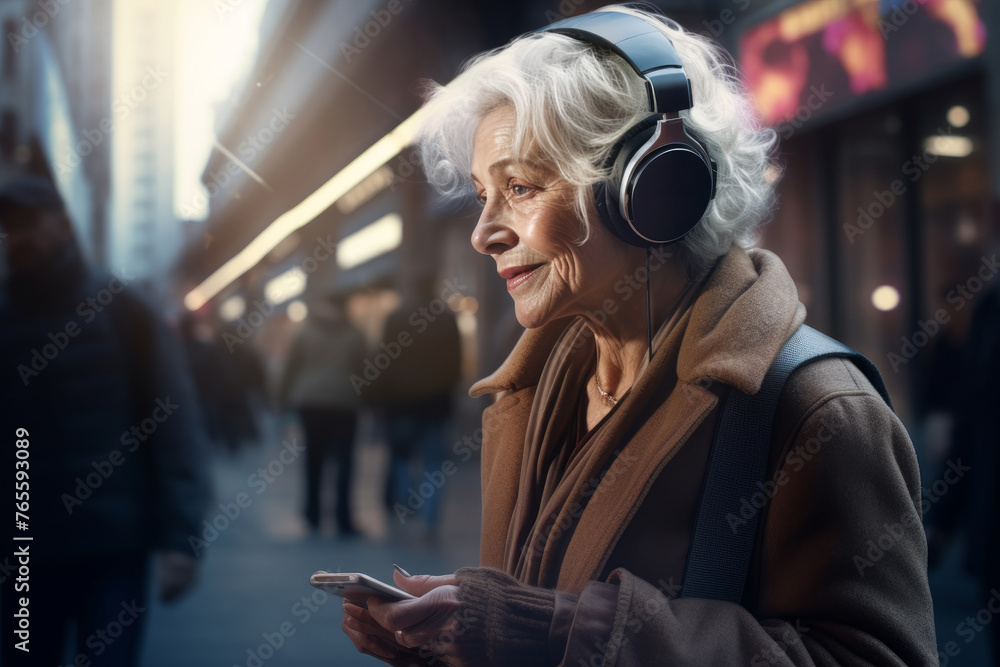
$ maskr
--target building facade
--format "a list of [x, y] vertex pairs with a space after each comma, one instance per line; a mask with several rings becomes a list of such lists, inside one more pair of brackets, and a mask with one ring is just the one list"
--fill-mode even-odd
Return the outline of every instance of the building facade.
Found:
[[0, 23], [3, 33], [2, 62], [0, 66], [0, 177], [5, 178], [22, 171], [49, 174], [55, 180], [68, 207], [81, 248], [91, 261], [105, 265], [109, 215], [111, 149], [100, 128], [111, 113], [111, 0], [53, 1], [0, 0]]
[[[904, 418], [932, 409], [937, 398], [924, 390], [962, 341], [973, 290], [997, 240], [998, 178], [996, 174], [998, 100], [996, 40], [989, 40], [997, 9], [978, 0], [801, 0], [748, 1], [656, 2], [685, 27], [720, 41], [739, 61], [763, 118], [779, 135], [778, 209], [761, 234], [761, 245], [778, 253], [792, 272], [812, 323], [871, 357], [880, 368]], [[513, 3], [502, 8], [436, 0], [422, 4], [348, 3], [272, 3], [256, 72], [219, 134], [231, 154], [260, 143], [239, 166], [225, 152], [217, 151], [205, 172], [205, 185], [216, 184], [207, 228], [215, 240], [209, 249], [190, 243], [177, 270], [187, 278], [182, 295], [265, 233], [271, 223], [322, 188], [420, 107], [420, 80], [450, 81], [466, 58], [554, 20], [596, 9], [604, 3], [580, 1]], [[210, 309], [237, 292], [246, 304], [263, 297], [265, 285], [295, 268], [315, 290], [390, 295], [367, 310], [378, 314], [393, 305], [406, 285], [426, 273], [467, 286], [462, 307], [476, 357], [471, 375], [484, 375], [502, 361], [520, 333], [509, 298], [489, 258], [477, 256], [467, 245], [477, 210], [438, 202], [422, 183], [413, 150], [403, 149], [367, 170], [367, 177], [231, 280], [209, 302]], [[315, 258], [389, 216], [398, 216], [401, 229], [392, 247], [349, 267]], [[275, 112], [288, 106], [288, 126], [265, 141], [261, 134]]]
[[174, 138], [176, 94], [175, 77], [175, 26], [178, 10], [177, 3], [166, 3], [153, 0], [118, 0], [114, 5], [114, 34], [115, 58], [112, 115], [108, 133], [114, 142], [114, 219], [110, 247], [111, 260], [115, 266], [128, 266], [140, 286], [157, 298], [168, 294], [167, 279], [183, 241], [183, 226], [174, 215]]
[[996, 4], [969, 0], [938, 2], [810, 0], [779, 4], [734, 20], [727, 45], [738, 58], [765, 121], [778, 130], [783, 174], [778, 186], [779, 206], [773, 221], [764, 228], [760, 244], [780, 254], [796, 281], [812, 325], [845, 341], [872, 359], [879, 368], [904, 419], [918, 420], [930, 413], [949, 410], [954, 391], [957, 351], [966, 336], [970, 313], [996, 271], [992, 259], [1000, 241], [997, 213], [997, 75]]

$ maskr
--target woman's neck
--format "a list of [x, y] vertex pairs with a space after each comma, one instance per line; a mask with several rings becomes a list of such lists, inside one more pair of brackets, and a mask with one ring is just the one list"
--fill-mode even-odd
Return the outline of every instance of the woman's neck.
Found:
[[[595, 380], [588, 387], [588, 394], [610, 407], [634, 382], [649, 349], [646, 303], [645, 254], [640, 250], [642, 263], [627, 282], [630, 288], [622, 293], [617, 290], [613, 297], [602, 304], [601, 310], [589, 312], [583, 316], [594, 333], [596, 349], [596, 367]], [[651, 328], [654, 333], [674, 312], [688, 285], [681, 271], [668, 261], [657, 266], [655, 262], [649, 274], [651, 281]]]

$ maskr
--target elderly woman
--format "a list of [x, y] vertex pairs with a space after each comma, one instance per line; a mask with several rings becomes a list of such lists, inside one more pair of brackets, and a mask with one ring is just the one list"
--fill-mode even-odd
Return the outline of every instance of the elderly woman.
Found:
[[[765, 480], [769, 504], [747, 504], [733, 525], [762, 513], [740, 603], [680, 594], [708, 460], [722, 407], [732, 392], [757, 393], [775, 357], [806, 317], [790, 276], [776, 255], [750, 248], [754, 229], [770, 210], [773, 131], [759, 128], [739, 80], [715, 45], [661, 17], [612, 7], [651, 28], [615, 23], [636, 40], [617, 47], [567, 31], [534, 33], [472, 61], [461, 76], [429, 97], [421, 138], [426, 174], [443, 193], [472, 189], [483, 209], [471, 238], [475, 249], [494, 258], [526, 332], [506, 362], [470, 392], [498, 398], [484, 413], [482, 565], [445, 576], [395, 576], [395, 583], [419, 598], [395, 603], [371, 598], [365, 608], [345, 601], [344, 630], [360, 650], [392, 664], [533, 665], [737, 665], [937, 665], [915, 455], [903, 426], [856, 365], [842, 358], [822, 358], [791, 373], [777, 402]], [[644, 150], [658, 139], [650, 125], [673, 119], [672, 103], [688, 132], [672, 134], [687, 153], [670, 169], [636, 167], [620, 154]], [[691, 84], [694, 105], [683, 103], [686, 81], [674, 77], [676, 66], [639, 75], [650, 53], [671, 43]], [[630, 191], [629, 176], [655, 180]]]

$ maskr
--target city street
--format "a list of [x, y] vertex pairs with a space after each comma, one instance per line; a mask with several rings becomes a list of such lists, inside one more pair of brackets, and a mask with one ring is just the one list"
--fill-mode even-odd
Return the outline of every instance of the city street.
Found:
[[[480, 510], [478, 458], [459, 465], [459, 472], [445, 483], [441, 543], [426, 543], [419, 520], [402, 525], [384, 512], [379, 501], [387, 452], [381, 440], [362, 437], [356, 461], [355, 515], [365, 538], [339, 540], [329, 519], [321, 535], [309, 535], [297, 509], [301, 506], [302, 459], [290, 464], [259, 495], [247, 479], [276, 459], [282, 448], [280, 438], [232, 457], [219, 453], [214, 465], [217, 501], [210, 518], [222, 513], [217, 504], [230, 502], [243, 491], [254, 499], [207, 548], [199, 585], [177, 605], [150, 604], [143, 667], [293, 665], [297, 667], [371, 665], [377, 661], [358, 653], [339, 629], [342, 616], [339, 598], [329, 597], [308, 585], [308, 576], [316, 570], [362, 571], [389, 582], [394, 562], [413, 573], [443, 573], [477, 563]], [[989, 640], [983, 633], [960, 633], [959, 624], [987, 602], [988, 594], [980, 595], [975, 584], [960, 573], [961, 545], [956, 544], [940, 570], [931, 575], [939, 649], [951, 640], [957, 643], [959, 654], [941, 661], [942, 667], [976, 667], [988, 664]], [[361, 433], [371, 433], [371, 423], [366, 423]]]
[[[382, 664], [358, 651], [342, 630], [343, 599], [309, 585], [313, 572], [362, 573], [392, 585], [394, 564], [415, 575], [447, 575], [483, 561], [515, 574], [516, 583], [486, 571], [463, 572], [464, 598], [448, 587], [392, 609], [430, 617], [389, 619], [442, 653], [449, 629], [466, 662], [646, 665], [875, 665], [1000, 667], [1000, 164], [1000, 0], [431, 0], [0, 0], [0, 378], [1, 430], [9, 439], [7, 548], [0, 557], [0, 667], [254, 667]], [[584, 599], [570, 620], [547, 611], [552, 592], [525, 586], [559, 587]]]
[[335, 535], [331, 516], [321, 535], [308, 535], [300, 513], [304, 456], [288, 466], [259, 494], [260, 485], [248, 485], [248, 477], [277, 458], [282, 448], [279, 439], [231, 458], [219, 453], [214, 465], [217, 500], [209, 518], [222, 514], [218, 503], [232, 502], [240, 492], [246, 492], [253, 500], [207, 548], [198, 587], [176, 605], [151, 604], [142, 664], [148, 667], [293, 665], [297, 666], [372, 665], [376, 661], [357, 652], [340, 629], [342, 614], [340, 600], [308, 585], [309, 575], [320, 568], [330, 571], [363, 571], [390, 583], [393, 562], [413, 573], [444, 573], [477, 563], [480, 513], [478, 457], [462, 465], [443, 487], [444, 501], [440, 544], [426, 543], [420, 522], [412, 519], [403, 525], [383, 511], [380, 502], [387, 451], [381, 442], [368, 441], [359, 445], [356, 461], [355, 518], [365, 537], [342, 540]]

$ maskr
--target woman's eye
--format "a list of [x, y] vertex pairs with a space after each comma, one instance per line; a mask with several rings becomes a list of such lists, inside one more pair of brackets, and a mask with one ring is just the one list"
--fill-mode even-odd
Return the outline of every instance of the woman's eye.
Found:
[[476, 202], [481, 206], [485, 206], [487, 201], [485, 193], [477, 193], [475, 197]]
[[516, 184], [511, 186], [511, 191], [517, 196], [523, 196], [529, 193], [532, 190], [528, 187], [520, 184]]

